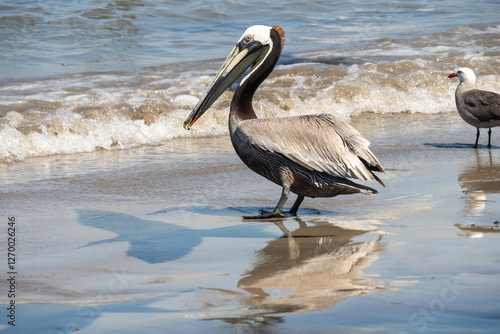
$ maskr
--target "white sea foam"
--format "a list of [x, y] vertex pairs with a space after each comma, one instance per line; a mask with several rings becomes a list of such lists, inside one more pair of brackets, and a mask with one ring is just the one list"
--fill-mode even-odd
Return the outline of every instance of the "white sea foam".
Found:
[[[144, 145], [157, 145], [174, 138], [192, 136], [213, 136], [227, 133], [227, 117], [232, 92], [226, 92], [196, 124], [191, 131], [184, 130], [182, 124], [205, 91], [220, 65], [221, 60], [201, 63], [179, 64], [128, 72], [80, 74], [72, 76], [10, 82], [0, 86], [0, 160], [10, 162], [36, 156], [88, 152], [100, 149], [121, 149]], [[492, 67], [500, 50], [493, 42], [499, 39], [500, 27], [493, 26], [485, 28], [464, 28], [411, 40], [385, 40], [370, 44], [295, 54], [285, 52], [282, 62], [258, 90], [254, 99], [254, 106], [259, 117], [288, 116], [326, 112], [335, 114], [346, 120], [366, 112], [381, 113], [415, 113], [432, 114], [455, 111], [453, 96], [458, 80], [447, 80], [447, 75], [458, 66], [467, 66], [476, 70], [478, 88], [500, 92], [500, 76], [497, 68]], [[464, 39], [474, 39], [476, 43], [465, 43]]]

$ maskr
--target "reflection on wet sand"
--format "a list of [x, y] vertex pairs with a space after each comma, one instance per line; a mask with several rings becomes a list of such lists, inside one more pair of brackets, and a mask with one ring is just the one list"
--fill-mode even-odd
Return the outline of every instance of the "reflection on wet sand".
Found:
[[[500, 194], [500, 164], [495, 162], [490, 149], [486, 156], [481, 154], [477, 151], [474, 159], [467, 164], [458, 177], [459, 184], [464, 194], [464, 210], [467, 216], [482, 216], [485, 212], [488, 202], [487, 195], [496, 194]], [[481, 226], [473, 224], [472, 225], [462, 224], [454, 224], [463, 232], [465, 236], [473, 238], [479, 238], [483, 236], [483, 233], [500, 232], [500, 228], [499, 224], [500, 216], [491, 217], [491, 225], [485, 225]], [[494, 206], [498, 206], [494, 202], [490, 200]]]
[[500, 231], [499, 221], [496, 221], [494, 226], [479, 226], [475, 225], [455, 224], [455, 226], [464, 232], [466, 236], [474, 238], [477, 238], [482, 237], [483, 233], [499, 233]]
[[482, 214], [485, 209], [487, 200], [486, 195], [500, 193], [500, 164], [494, 163], [491, 151], [490, 149], [487, 156], [481, 156], [479, 152], [476, 152], [476, 159], [467, 164], [463, 171], [459, 174], [458, 178], [459, 184], [464, 194], [465, 205], [464, 208], [467, 214], [475, 216]]
[[[372, 230], [360, 229], [348, 229], [333, 225], [328, 222], [313, 220], [307, 224], [297, 217], [299, 228], [290, 232], [281, 220], [275, 224], [283, 231], [284, 236], [270, 241], [266, 247], [257, 252], [253, 268], [246, 273], [236, 286], [250, 294], [240, 294], [240, 304], [249, 310], [251, 314], [261, 316], [259, 322], [277, 321], [272, 315], [315, 311], [329, 308], [337, 302], [353, 296], [358, 296], [384, 289], [384, 283], [379, 281], [362, 277], [362, 270], [376, 260], [381, 249], [380, 235], [368, 234], [374, 237], [369, 241], [353, 241], [353, 239], [369, 232], [374, 232], [377, 228], [372, 226]], [[236, 319], [218, 319], [229, 322], [247, 322], [249, 317]]]

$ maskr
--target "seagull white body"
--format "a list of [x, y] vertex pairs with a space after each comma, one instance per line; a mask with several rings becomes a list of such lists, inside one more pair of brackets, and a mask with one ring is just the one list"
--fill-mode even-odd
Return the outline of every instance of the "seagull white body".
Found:
[[448, 78], [458, 77], [460, 81], [455, 93], [455, 99], [458, 113], [467, 123], [477, 128], [476, 141], [474, 147], [477, 148], [480, 134], [480, 128], [489, 128], [488, 147], [491, 147], [491, 127], [500, 126], [500, 95], [496, 93], [482, 90], [476, 89], [476, 77], [473, 71], [465, 66], [456, 70], [456, 72], [450, 74]]

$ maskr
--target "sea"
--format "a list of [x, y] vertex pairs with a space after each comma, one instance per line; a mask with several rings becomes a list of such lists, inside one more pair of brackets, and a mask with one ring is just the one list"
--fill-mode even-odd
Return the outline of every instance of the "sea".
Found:
[[182, 129], [183, 122], [209, 85], [224, 59], [247, 27], [256, 24], [281, 26], [285, 32], [284, 50], [275, 70], [256, 93], [254, 105], [259, 117], [273, 117], [328, 112], [349, 120], [367, 113], [394, 114], [435, 114], [455, 112], [453, 93], [459, 81], [446, 78], [459, 66], [468, 66], [476, 72], [478, 88], [500, 92], [500, 2], [493, 0], [398, 1], [394, 0], [315, 1], [159, 0], [0, 0], [0, 163], [9, 164], [40, 156], [76, 154], [101, 150], [120, 150], [136, 147], [161, 145], [176, 138], [225, 135], [227, 131], [227, 117], [232, 87], [189, 131]]

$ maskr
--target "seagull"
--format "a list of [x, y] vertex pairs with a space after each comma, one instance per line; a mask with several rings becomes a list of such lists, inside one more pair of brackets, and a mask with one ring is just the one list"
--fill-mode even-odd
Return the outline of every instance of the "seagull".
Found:
[[448, 78], [458, 77], [460, 81], [455, 93], [455, 99], [458, 112], [464, 121], [477, 128], [476, 140], [474, 148], [478, 148], [478, 142], [480, 134], [480, 128], [488, 128], [488, 148], [491, 148], [491, 127], [500, 126], [500, 95], [493, 92], [475, 89], [475, 85], [476, 77], [473, 71], [465, 66], [457, 70], [453, 73], [449, 74]]
[[338, 195], [360, 193], [370, 195], [376, 194], [377, 190], [354, 182], [353, 179], [364, 181], [375, 180], [384, 185], [374, 172], [384, 172], [382, 166], [368, 147], [370, 143], [354, 128], [337, 117], [330, 114], [309, 115], [258, 119], [253, 109], [252, 102], [255, 91], [274, 69], [282, 50], [284, 41], [284, 32], [282, 28], [259, 25], [247, 28], [225, 61], [205, 94], [200, 100], [184, 123], [184, 128], [188, 130], [210, 107], [224, 91], [250, 68], [249, 72], [243, 77], [235, 91], [231, 102], [229, 116], [229, 132], [234, 149], [240, 158], [250, 169], [282, 187], [282, 194], [273, 212], [260, 211], [260, 215], [242, 217], [253, 219], [284, 218], [283, 208], [290, 192], [297, 194], [297, 198], [289, 213], [295, 215], [305, 197], [333, 197]]

